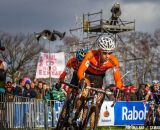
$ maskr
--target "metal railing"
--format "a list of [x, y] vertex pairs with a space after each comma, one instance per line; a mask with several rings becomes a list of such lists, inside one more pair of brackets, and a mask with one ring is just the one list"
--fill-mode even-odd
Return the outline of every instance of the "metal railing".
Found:
[[57, 108], [53, 107], [56, 102], [57, 101], [50, 101], [52, 100], [46, 101], [45, 101], [42, 99], [29, 98], [11, 95], [9, 94], [0, 94], [0, 129], [14, 128], [32, 129], [39, 128], [43, 128], [48, 129], [48, 127], [54, 127], [57, 121], [59, 116], [59, 112], [55, 112], [54, 109], [57, 109], [57, 111], [60, 111], [60, 109], [63, 103], [62, 103], [59, 108], [56, 104]]

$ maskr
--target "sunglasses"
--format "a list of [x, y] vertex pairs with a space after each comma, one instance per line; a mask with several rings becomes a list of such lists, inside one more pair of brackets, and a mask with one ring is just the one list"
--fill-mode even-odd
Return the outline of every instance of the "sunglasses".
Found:
[[114, 52], [110, 52], [102, 51], [102, 55], [107, 55], [108, 54], [109, 55], [113, 53]]

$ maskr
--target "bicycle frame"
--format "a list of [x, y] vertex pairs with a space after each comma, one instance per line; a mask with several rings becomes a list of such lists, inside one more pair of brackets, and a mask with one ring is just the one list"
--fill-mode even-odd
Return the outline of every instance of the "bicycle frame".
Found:
[[75, 103], [76, 98], [78, 94], [78, 90], [77, 92], [78, 86], [73, 85], [65, 82], [61, 82], [61, 84], [65, 84], [71, 88], [72, 88], [72, 92], [68, 95], [64, 103], [63, 107], [61, 111], [60, 116], [58, 120], [57, 127], [56, 125], [56, 130], [63, 130], [61, 129], [66, 128], [70, 127], [70, 122], [68, 121], [71, 115], [72, 110], [73, 111]]
[[98, 122], [100, 109], [101, 105], [99, 107], [97, 104], [97, 97], [99, 93], [104, 94], [104, 96], [108, 95], [113, 94], [112, 92], [103, 90], [98, 88], [93, 88], [89, 86], [88, 86], [85, 88], [89, 90], [89, 92], [89, 94], [91, 90], [93, 90], [95, 92], [94, 95], [95, 96], [90, 96], [88, 93], [88, 96], [86, 102], [88, 104], [89, 104], [90, 98], [91, 100], [91, 105], [88, 105], [88, 108], [87, 116], [86, 117], [82, 123], [81, 128], [80, 126], [81, 130], [85, 130], [89, 121], [89, 120], [94, 112], [94, 118], [95, 116], [94, 121], [94, 130], [96, 129]]

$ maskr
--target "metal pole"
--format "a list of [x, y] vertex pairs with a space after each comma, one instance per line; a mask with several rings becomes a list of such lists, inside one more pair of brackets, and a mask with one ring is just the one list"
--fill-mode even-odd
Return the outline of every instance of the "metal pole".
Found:
[[48, 102], [43, 101], [45, 102], [43, 102], [44, 108], [44, 124], [45, 130], [48, 130]]
[[49, 87], [51, 90], [51, 60], [50, 47], [50, 39], [49, 41]]
[[[51, 46], [50, 46], [50, 41], [49, 41], [49, 88], [50, 88], [50, 91], [52, 86], [51, 86], [51, 51], [50, 51]], [[51, 105], [51, 113], [52, 113], [52, 127], [54, 127], [54, 105], [53, 104], [51, 104], [51, 102], [50, 102], [50, 105]], [[48, 116], [47, 116], [47, 119], [48, 119]], [[48, 111], [47, 111], [48, 112]], [[48, 113], [47, 114], [48, 114]], [[48, 123], [48, 122], [47, 123]]]

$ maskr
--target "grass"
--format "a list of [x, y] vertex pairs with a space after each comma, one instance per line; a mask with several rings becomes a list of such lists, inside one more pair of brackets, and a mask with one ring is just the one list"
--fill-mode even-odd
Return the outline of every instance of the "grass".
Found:
[[[134, 128], [126, 129], [126, 126], [104, 126], [106, 127], [102, 126], [104, 127], [97, 127], [97, 129], [95, 130], [139, 130], [137, 129], [132, 129]], [[22, 128], [11, 128], [3, 129], [5, 128], [1, 129], [0, 127], [0, 130], [46, 130], [43, 128], [30, 129]], [[49, 128], [48, 130], [53, 130], [53, 128]], [[144, 128], [146, 129], [142, 129], [144, 130], [148, 130], [148, 128]], [[88, 127], [86, 130], [90, 130]]]

